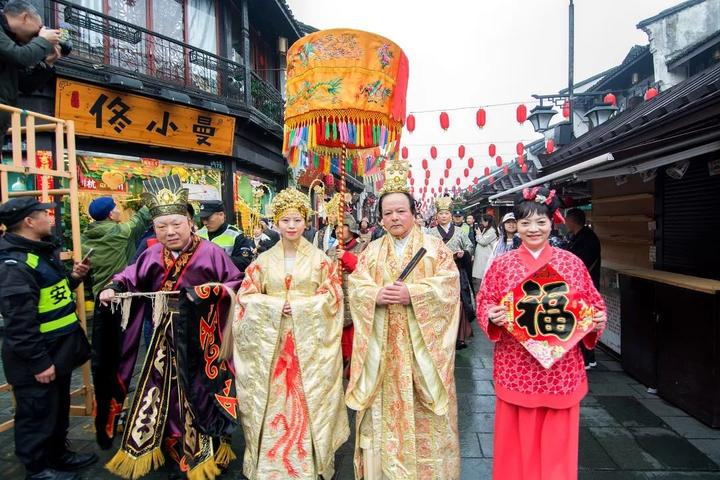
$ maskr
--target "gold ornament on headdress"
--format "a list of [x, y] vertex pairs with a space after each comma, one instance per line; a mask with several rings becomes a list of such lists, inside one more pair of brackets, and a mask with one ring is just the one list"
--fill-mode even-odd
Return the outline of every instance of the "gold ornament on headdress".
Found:
[[292, 187], [288, 187], [277, 194], [271, 203], [271, 208], [274, 221], [277, 224], [282, 216], [286, 213], [293, 210], [298, 211], [306, 221], [312, 212], [308, 196]]
[[380, 191], [381, 195], [389, 193], [409, 193], [408, 178], [409, 162], [396, 158], [391, 160], [387, 161], [384, 173], [385, 173], [385, 181]]
[[444, 196], [436, 199], [435, 204], [436, 210], [437, 212], [444, 211], [451, 211], [452, 209], [453, 201], [451, 197]]
[[143, 182], [144, 190], [141, 195], [144, 203], [150, 210], [151, 216], [154, 218], [166, 215], [175, 215], [173, 214], [187, 215], [187, 208], [189, 192], [187, 188], [184, 188], [178, 175], [173, 175], [163, 178], [152, 178]]
[[335, 193], [329, 201], [324, 204], [324, 210], [325, 218], [328, 219], [328, 224], [329, 222], [330, 215], [334, 216], [335, 220], [331, 225], [337, 225], [337, 219], [340, 209], [341, 193]]

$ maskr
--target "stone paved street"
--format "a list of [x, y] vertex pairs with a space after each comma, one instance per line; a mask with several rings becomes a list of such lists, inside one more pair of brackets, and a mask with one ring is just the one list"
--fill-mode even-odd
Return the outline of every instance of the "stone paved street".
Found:
[[[599, 367], [590, 372], [590, 394], [583, 400], [580, 439], [580, 480], [673, 480], [688, 479], [699, 480], [720, 479], [720, 431], [709, 428], [651, 394], [641, 385], [622, 372], [620, 365], [602, 352], [598, 352]], [[458, 353], [456, 371], [460, 419], [460, 437], [463, 460], [462, 479], [487, 479], [491, 476], [494, 399], [491, 367], [492, 345], [477, 332], [469, 348]], [[12, 432], [0, 433], [0, 480], [23, 479], [23, 470], [15, 458]], [[85, 451], [97, 450], [90, 418], [71, 418], [70, 438], [76, 450]], [[336, 463], [340, 480], [352, 480], [352, 440], [340, 449]], [[83, 479], [94, 480], [115, 478], [101, 467], [111, 452], [100, 452], [102, 462], [82, 472]], [[3, 419], [8, 418], [12, 410], [10, 399], [6, 393], [0, 400], [0, 413]], [[231, 464], [231, 471], [222, 478], [242, 479], [239, 460]], [[157, 472], [146, 477], [151, 480], [168, 478], [166, 472]], [[234, 441], [236, 452], [242, 453], [242, 439], [238, 433]]]

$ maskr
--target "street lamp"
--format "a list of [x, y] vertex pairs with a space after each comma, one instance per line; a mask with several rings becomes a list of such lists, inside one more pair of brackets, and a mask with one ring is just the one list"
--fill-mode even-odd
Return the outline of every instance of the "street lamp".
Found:
[[618, 109], [616, 106], [610, 105], [599, 105], [586, 112], [584, 116], [589, 119], [593, 127], [596, 127], [603, 123], [613, 116]]
[[537, 105], [533, 108], [528, 118], [536, 132], [543, 132], [548, 130], [550, 122], [553, 116], [557, 114], [558, 112], [554, 110], [552, 106]]

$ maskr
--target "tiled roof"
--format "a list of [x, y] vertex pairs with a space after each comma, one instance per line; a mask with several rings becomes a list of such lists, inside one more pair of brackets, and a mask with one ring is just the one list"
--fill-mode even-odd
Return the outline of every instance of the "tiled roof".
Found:
[[706, 0], [689, 0], [679, 4], [662, 11], [656, 15], [641, 21], [637, 24], [637, 28], [641, 29], [648, 25], [653, 23], [666, 17], [690, 7], [704, 2]]
[[561, 148], [545, 159], [543, 169], [557, 170], [561, 165], [590, 158], [594, 155], [606, 153], [625, 140], [641, 134], [653, 126], [683, 116], [686, 112], [701, 109], [705, 101], [720, 101], [720, 63], [658, 94], [655, 98], [631, 109], [627, 109], [603, 124], [590, 130], [571, 143]]
[[699, 53], [704, 50], [711, 47], [715, 44], [720, 42], [720, 30], [719, 30], [691, 44], [680, 50], [673, 53], [666, 57], [666, 63], [668, 67], [672, 68], [671, 64], [693, 53]]

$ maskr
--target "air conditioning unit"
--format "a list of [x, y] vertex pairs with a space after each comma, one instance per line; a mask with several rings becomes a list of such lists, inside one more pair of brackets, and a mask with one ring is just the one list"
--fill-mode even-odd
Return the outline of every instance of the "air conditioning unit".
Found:
[[666, 174], [671, 178], [676, 180], [680, 180], [688, 170], [690, 164], [690, 160], [685, 160], [675, 164], [671, 166], [666, 169]]

